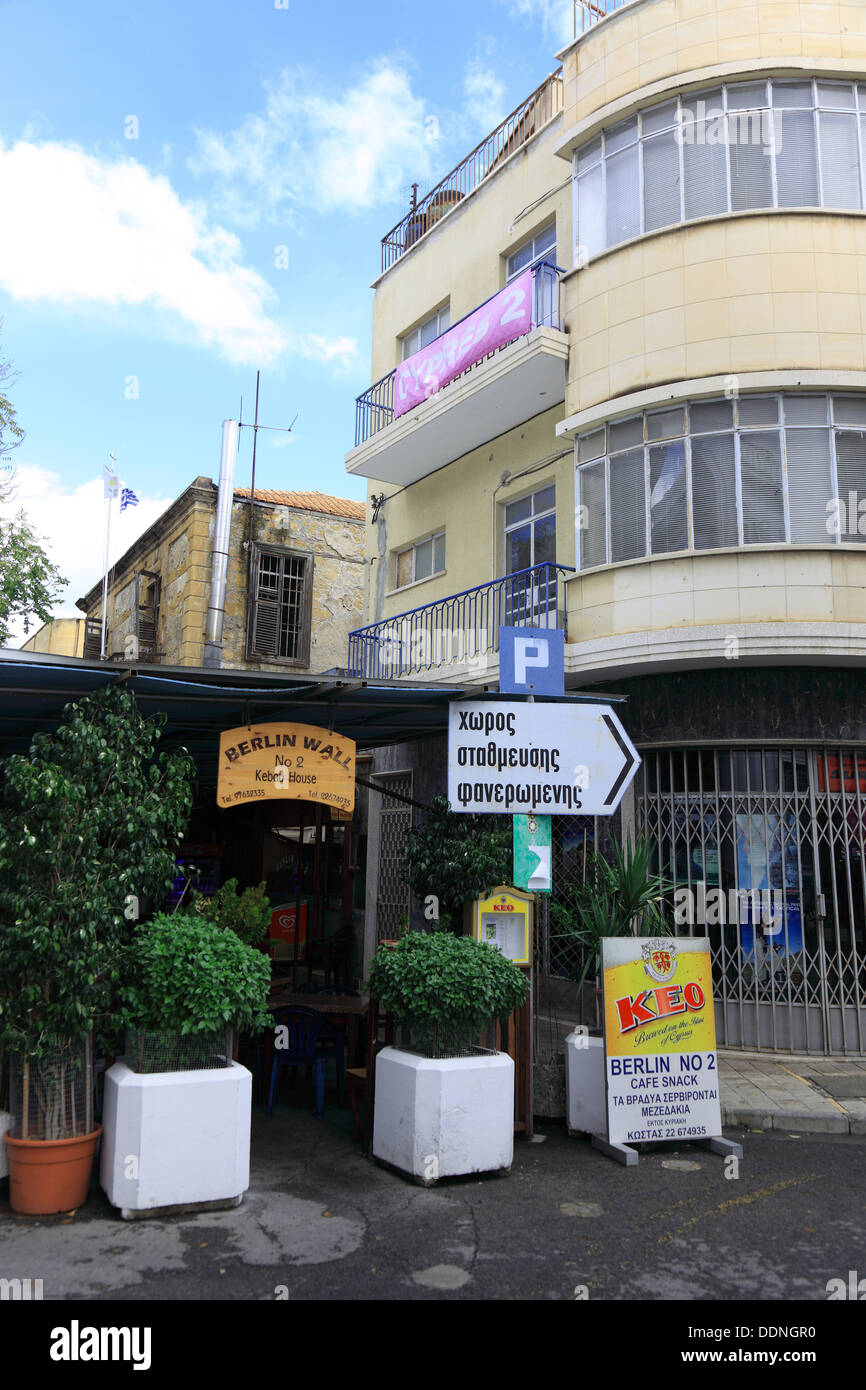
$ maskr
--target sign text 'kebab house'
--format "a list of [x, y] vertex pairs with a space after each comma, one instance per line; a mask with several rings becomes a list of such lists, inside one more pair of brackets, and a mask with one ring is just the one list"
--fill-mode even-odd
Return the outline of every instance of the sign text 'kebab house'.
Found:
[[354, 809], [356, 745], [354, 741], [318, 727], [299, 724], [270, 723], [232, 729], [221, 733], [220, 740], [217, 803], [224, 808], [266, 798], [280, 798], [319, 802], [349, 813]]

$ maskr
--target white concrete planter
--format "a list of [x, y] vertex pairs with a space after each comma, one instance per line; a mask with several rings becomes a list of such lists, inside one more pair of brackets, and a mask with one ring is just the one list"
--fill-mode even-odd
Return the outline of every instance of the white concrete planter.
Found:
[[406, 1172], [424, 1183], [436, 1182], [437, 1178], [510, 1168], [513, 1156], [514, 1110], [514, 1063], [507, 1054], [497, 1053], [457, 1058], [433, 1059], [388, 1047], [377, 1056], [373, 1144], [373, 1156]]
[[207, 1205], [237, 1205], [249, 1185], [249, 1168], [252, 1076], [247, 1069], [234, 1062], [225, 1068], [146, 1074], [136, 1074], [121, 1060], [112, 1065], [105, 1078], [100, 1182], [107, 1197], [126, 1219], [171, 1208]]
[[8, 1176], [9, 1172], [7, 1150], [6, 1144], [3, 1141], [3, 1135], [10, 1130], [12, 1123], [10, 1112], [0, 1111], [0, 1179]]
[[604, 1039], [574, 1032], [565, 1039], [566, 1073], [567, 1126], [569, 1133], [578, 1132], [607, 1135], [607, 1121], [605, 1079]]

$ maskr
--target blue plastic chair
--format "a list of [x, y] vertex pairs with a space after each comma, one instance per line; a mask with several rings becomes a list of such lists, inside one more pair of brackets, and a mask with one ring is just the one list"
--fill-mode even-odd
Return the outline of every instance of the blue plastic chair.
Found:
[[286, 1046], [274, 1048], [267, 1109], [268, 1117], [272, 1114], [281, 1066], [292, 1066], [295, 1077], [298, 1065], [304, 1065], [314, 1072], [316, 1117], [322, 1119], [324, 1100], [324, 1068], [329, 1055], [336, 1055], [339, 1098], [342, 1104], [344, 1061], [342, 1043], [333, 1054], [328, 1045], [333, 1042], [327, 1022], [317, 1011], [295, 1007], [279, 1009], [275, 1013], [275, 1026], [287, 1028]]

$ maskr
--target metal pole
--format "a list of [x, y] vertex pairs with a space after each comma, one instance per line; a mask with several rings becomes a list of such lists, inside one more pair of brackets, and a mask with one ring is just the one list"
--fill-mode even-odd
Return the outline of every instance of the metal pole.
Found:
[[101, 629], [101, 660], [106, 660], [106, 639], [107, 605], [108, 576], [109, 560], [110, 531], [111, 511], [113, 498], [109, 496], [107, 500], [108, 511], [107, 516], [105, 541], [103, 590], [102, 620]]

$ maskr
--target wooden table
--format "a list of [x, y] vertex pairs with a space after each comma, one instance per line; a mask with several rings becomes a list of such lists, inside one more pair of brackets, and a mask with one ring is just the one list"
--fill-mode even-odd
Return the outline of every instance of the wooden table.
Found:
[[286, 992], [269, 999], [267, 1006], [271, 1011], [288, 1007], [308, 1009], [321, 1014], [337, 1027], [345, 1026], [347, 1034], [347, 1050], [346, 1067], [350, 1068], [359, 1066], [358, 1036], [360, 1019], [367, 1016], [370, 997], [365, 995], [354, 996], [334, 994], [314, 994]]

